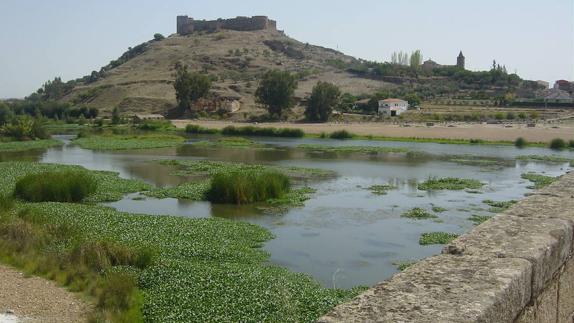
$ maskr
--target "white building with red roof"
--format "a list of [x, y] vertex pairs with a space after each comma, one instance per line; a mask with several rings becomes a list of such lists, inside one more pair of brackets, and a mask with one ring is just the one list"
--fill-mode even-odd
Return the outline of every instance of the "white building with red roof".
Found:
[[397, 116], [408, 110], [408, 102], [400, 99], [392, 98], [387, 99], [378, 101], [378, 113], [388, 116]]

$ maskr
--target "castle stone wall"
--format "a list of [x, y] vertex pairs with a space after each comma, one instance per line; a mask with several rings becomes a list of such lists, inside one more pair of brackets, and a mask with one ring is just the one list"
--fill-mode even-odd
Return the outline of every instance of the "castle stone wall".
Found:
[[190, 34], [194, 32], [199, 32], [203, 31], [208, 32], [214, 32], [222, 30], [250, 31], [271, 29], [272, 30], [276, 30], [276, 21], [270, 19], [266, 16], [242, 17], [238, 17], [230, 19], [206, 20], [195, 20], [187, 16], [177, 16], [177, 33], [183, 35]]

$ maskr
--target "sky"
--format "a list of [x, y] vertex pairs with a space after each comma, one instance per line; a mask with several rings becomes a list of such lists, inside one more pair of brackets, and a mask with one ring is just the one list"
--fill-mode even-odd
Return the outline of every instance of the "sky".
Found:
[[352, 1], [330, 0], [164, 0], [160, 1], [140, 0], [0, 0], [0, 98], [18, 98], [32, 93], [46, 81], [59, 75], [65, 81], [86, 75], [120, 56], [127, 48], [151, 39], [154, 33], [171, 34], [175, 32], [176, 16], [184, 14], [197, 19], [211, 19], [241, 16], [266, 15], [278, 21], [278, 27], [297, 40], [336, 49], [359, 58], [378, 61], [388, 61], [393, 51], [412, 51], [420, 48], [425, 60], [429, 58], [443, 64], [455, 64], [459, 51], [463, 50], [468, 70], [489, 70], [493, 60], [506, 65], [508, 72], [516, 72], [523, 78], [553, 82], [559, 79], [574, 80], [574, 0], [356, 0]]

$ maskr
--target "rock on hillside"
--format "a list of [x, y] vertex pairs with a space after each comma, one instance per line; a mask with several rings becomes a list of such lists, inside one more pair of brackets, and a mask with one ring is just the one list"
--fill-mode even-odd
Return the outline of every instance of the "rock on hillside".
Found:
[[149, 113], [165, 113], [176, 105], [175, 93], [173, 85], [176, 64], [184, 64], [190, 66], [192, 70], [204, 71], [217, 78], [212, 90], [221, 95], [241, 97], [241, 114], [259, 111], [253, 97], [260, 75], [270, 69], [280, 69], [299, 73], [301, 78], [296, 95], [299, 99], [304, 98], [318, 81], [329, 81], [341, 87], [342, 91], [354, 94], [369, 94], [379, 89], [391, 86], [389, 83], [356, 77], [334, 66], [336, 61], [348, 62], [356, 59], [334, 50], [299, 42], [288, 37], [280, 31], [268, 30], [246, 32], [226, 30], [214, 33], [196, 33], [188, 36], [172, 35], [162, 40], [146, 43], [145, 50], [121, 64], [106, 71], [104, 76], [93, 83], [77, 86], [63, 100], [85, 104], [90, 107], [96, 107], [106, 114], [117, 106], [122, 113], [144, 112]]

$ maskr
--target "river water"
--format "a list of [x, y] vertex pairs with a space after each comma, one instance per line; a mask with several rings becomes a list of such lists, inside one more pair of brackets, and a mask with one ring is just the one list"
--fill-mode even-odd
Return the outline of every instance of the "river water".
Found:
[[[326, 180], [310, 181], [305, 184], [318, 190], [303, 207], [294, 208], [282, 214], [272, 215], [247, 207], [212, 205], [208, 202], [196, 202], [173, 199], [135, 198], [139, 194], [130, 194], [120, 201], [106, 204], [119, 210], [136, 213], [159, 214], [199, 218], [216, 216], [258, 224], [269, 229], [276, 236], [263, 247], [271, 254], [270, 261], [295, 271], [309, 274], [327, 287], [348, 288], [359, 285], [372, 285], [388, 278], [397, 271], [396, 263], [416, 260], [440, 253], [441, 246], [419, 246], [420, 233], [436, 231], [463, 233], [473, 228], [473, 223], [467, 219], [473, 214], [490, 215], [483, 200], [488, 199], [499, 201], [524, 198], [531, 183], [520, 178], [521, 174], [530, 171], [555, 176], [563, 174], [569, 167], [567, 163], [551, 163], [512, 161], [499, 167], [486, 167], [463, 165], [437, 158], [408, 158], [403, 154], [381, 154], [375, 155], [310, 152], [296, 147], [301, 144], [350, 145], [400, 147], [436, 155], [468, 155], [508, 159], [521, 155], [560, 155], [574, 159], [574, 152], [557, 153], [543, 148], [519, 149], [507, 146], [465, 145], [368, 141], [341, 141], [322, 139], [298, 139], [252, 138], [256, 141], [276, 149], [271, 150], [220, 148], [214, 149], [198, 148], [192, 144], [201, 137], [191, 137], [186, 145], [174, 148], [113, 152], [93, 151], [80, 148], [69, 142], [71, 136], [55, 136], [65, 142], [64, 146], [41, 151], [0, 155], [0, 160], [26, 160], [54, 163], [80, 165], [92, 170], [107, 170], [119, 172], [122, 177], [140, 179], [158, 186], [168, 186], [180, 184], [186, 179], [172, 175], [174, 169], [152, 161], [163, 159], [202, 159], [318, 168], [336, 171], [337, 177]], [[486, 184], [479, 194], [462, 191], [417, 191], [416, 184], [430, 177], [455, 177], [478, 179]], [[439, 220], [413, 220], [400, 217], [402, 213], [414, 207], [420, 207], [430, 210], [433, 205], [448, 209], [439, 215]], [[389, 191], [387, 195], [376, 195], [368, 190], [369, 185], [394, 184], [399, 189]]]

